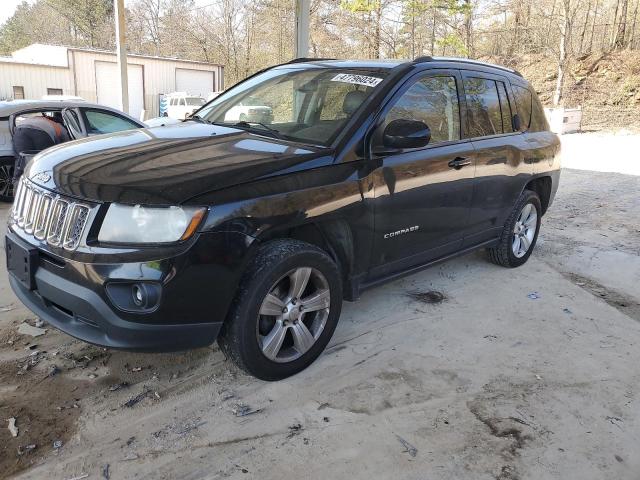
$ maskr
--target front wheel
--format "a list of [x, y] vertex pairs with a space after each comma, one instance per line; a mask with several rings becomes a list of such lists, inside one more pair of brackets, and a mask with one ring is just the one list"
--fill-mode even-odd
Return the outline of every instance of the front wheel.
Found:
[[262, 245], [246, 271], [218, 341], [223, 351], [243, 370], [263, 380], [279, 380], [300, 372], [311, 364], [322, 352], [328, 343], [335, 329], [340, 314], [342, 299], [341, 279], [335, 262], [322, 250], [314, 246], [300, 241], [286, 239], [273, 241]]
[[15, 164], [14, 158], [10, 157], [6, 157], [4, 158], [0, 158], [0, 201], [5, 202], [12, 202], [14, 197], [14, 187], [13, 180]]
[[489, 257], [492, 262], [505, 267], [518, 267], [527, 261], [533, 250], [537, 240], [541, 219], [541, 203], [538, 194], [529, 190], [525, 190], [518, 199], [511, 214], [505, 224], [498, 243], [495, 247], [488, 249]]

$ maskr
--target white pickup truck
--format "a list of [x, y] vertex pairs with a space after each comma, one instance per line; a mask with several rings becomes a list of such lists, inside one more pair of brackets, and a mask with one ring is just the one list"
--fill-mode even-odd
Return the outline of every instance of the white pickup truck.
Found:
[[185, 119], [194, 112], [206, 103], [205, 99], [196, 95], [190, 95], [185, 92], [175, 92], [166, 96], [167, 104], [165, 115], [170, 118], [181, 120]]
[[241, 102], [229, 109], [224, 116], [224, 122], [238, 121], [259, 122], [257, 123], [270, 124], [273, 120], [273, 111], [271, 107], [263, 105], [256, 99], [252, 97], [248, 97]]

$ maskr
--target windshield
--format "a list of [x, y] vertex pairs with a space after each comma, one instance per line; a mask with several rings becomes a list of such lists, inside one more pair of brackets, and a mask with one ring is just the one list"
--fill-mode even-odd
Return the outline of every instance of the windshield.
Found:
[[196, 114], [208, 122], [227, 125], [234, 125], [254, 131], [308, 143], [328, 145], [388, 73], [383, 70], [359, 69], [329, 69], [325, 68], [299, 69], [291, 69], [269, 70], [240, 84], [216, 98]]
[[186, 104], [190, 106], [201, 106], [205, 104], [205, 100], [203, 98], [197, 97], [186, 97]]

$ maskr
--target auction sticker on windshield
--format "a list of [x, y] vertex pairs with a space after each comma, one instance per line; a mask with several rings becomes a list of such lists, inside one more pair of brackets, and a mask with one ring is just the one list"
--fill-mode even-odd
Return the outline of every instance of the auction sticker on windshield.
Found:
[[341, 82], [361, 85], [365, 86], [374, 87], [382, 81], [382, 78], [370, 76], [354, 74], [348, 74], [339, 74], [332, 78], [331, 81], [336, 81]]

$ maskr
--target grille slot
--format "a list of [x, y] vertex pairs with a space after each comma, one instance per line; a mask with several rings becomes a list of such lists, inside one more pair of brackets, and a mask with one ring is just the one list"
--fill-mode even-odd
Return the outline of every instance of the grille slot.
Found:
[[74, 250], [79, 244], [83, 230], [88, 218], [89, 208], [83, 205], [78, 204], [74, 204], [69, 214], [67, 215], [69, 219], [68, 226], [65, 231], [63, 246], [65, 249]]
[[51, 215], [49, 228], [48, 230], [46, 239], [48, 244], [55, 246], [59, 246], [61, 242], [67, 222], [67, 215], [69, 207], [69, 202], [58, 197], [54, 202]]
[[49, 210], [51, 206], [53, 199], [51, 195], [46, 194], [42, 195], [39, 208], [37, 212], [33, 228], [33, 233], [35, 237], [40, 240], [44, 240], [46, 238], [46, 234], [49, 222]]
[[46, 191], [42, 191], [26, 180], [22, 179], [18, 185], [11, 215], [12, 223], [37, 239], [46, 241], [48, 244], [70, 250], [75, 250], [79, 245], [85, 228], [88, 221], [91, 208], [87, 205], [69, 200], [59, 196], [54, 196]]

